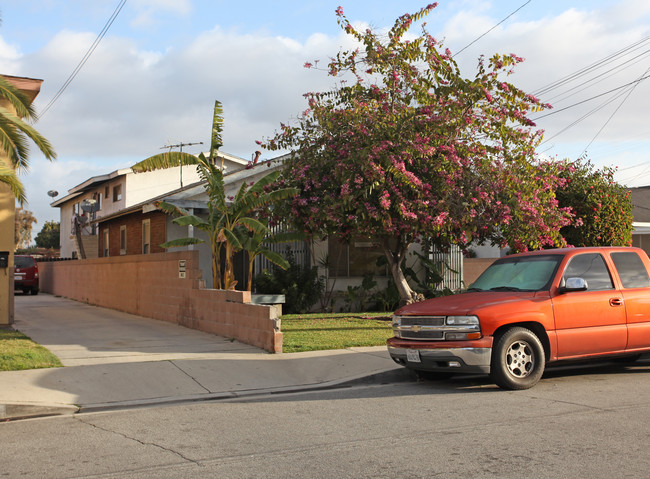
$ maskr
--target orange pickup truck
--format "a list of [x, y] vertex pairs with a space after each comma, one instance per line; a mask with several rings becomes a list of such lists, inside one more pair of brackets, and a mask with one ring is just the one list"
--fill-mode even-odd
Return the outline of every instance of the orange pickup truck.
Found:
[[496, 384], [505, 389], [528, 389], [539, 381], [548, 363], [564, 360], [616, 357], [633, 362], [650, 349], [650, 261], [643, 249], [622, 247], [598, 247], [545, 250], [508, 256], [497, 260], [462, 294], [436, 298], [402, 307], [393, 316], [394, 337], [388, 340], [388, 351], [395, 362], [418, 372], [448, 373], [488, 373]]

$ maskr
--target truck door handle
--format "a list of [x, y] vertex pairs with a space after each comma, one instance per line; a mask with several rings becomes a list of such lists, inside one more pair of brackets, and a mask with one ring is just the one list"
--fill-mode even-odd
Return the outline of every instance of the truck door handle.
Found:
[[618, 306], [622, 306], [624, 303], [622, 299], [620, 298], [611, 298], [609, 301], [610, 306], [616, 307]]

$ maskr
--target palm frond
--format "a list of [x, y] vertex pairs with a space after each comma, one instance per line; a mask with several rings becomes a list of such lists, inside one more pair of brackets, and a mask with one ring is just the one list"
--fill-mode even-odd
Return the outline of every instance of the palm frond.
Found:
[[180, 166], [197, 165], [199, 162], [199, 158], [188, 153], [171, 151], [159, 154], [150, 157], [137, 163], [131, 167], [135, 173], [152, 171], [160, 169], [166, 169]]
[[300, 191], [295, 188], [283, 188], [285, 189], [276, 190], [259, 196], [251, 195], [246, 195], [238, 205], [240, 211], [245, 211], [249, 212], [262, 207], [267, 206], [277, 201], [297, 195]]
[[247, 229], [256, 233], [264, 232], [268, 230], [267, 226], [265, 224], [254, 218], [248, 217], [239, 218], [238, 223], [243, 226], [247, 228]]
[[210, 158], [211, 162], [215, 160], [216, 156], [216, 152], [223, 146], [222, 134], [224, 121], [222, 104], [216, 99], [214, 108], [213, 121], [211, 136]]
[[56, 159], [56, 154], [50, 142], [33, 127], [11, 112], [5, 109], [0, 108], [0, 114], [14, 124], [18, 130], [29, 138], [39, 149], [48, 160], [52, 161]]
[[13, 107], [19, 116], [33, 121], [37, 120], [37, 116], [29, 98], [17, 87], [10, 82], [7, 78], [0, 76], [0, 96], [10, 102]]
[[205, 241], [198, 238], [183, 238], [181, 239], [177, 239], [166, 242], [160, 245], [162, 247], [166, 249], [176, 247], [181, 247], [203, 243]]
[[282, 269], [285, 270], [290, 266], [289, 262], [281, 255], [278, 253], [270, 250], [264, 247], [259, 247], [257, 252]]
[[164, 201], [156, 202], [156, 207], [160, 210], [167, 214], [174, 215], [183, 216], [187, 216], [191, 214], [185, 209], [170, 203]]
[[16, 168], [26, 169], [28, 167], [29, 147], [25, 137], [31, 139], [41, 151], [46, 158], [51, 161], [56, 159], [56, 154], [48, 140], [46, 139], [31, 126], [6, 108], [0, 106], [0, 136], [1, 134], [0, 145]]
[[14, 196], [21, 206], [22, 206], [27, 202], [24, 187], [21, 182], [16, 175], [13, 169], [10, 168], [1, 163], [0, 164], [0, 182], [8, 186], [11, 190]]
[[184, 216], [180, 216], [174, 219], [172, 222], [180, 226], [187, 226], [189, 225], [197, 227], [201, 229], [208, 229], [210, 225], [203, 219], [197, 216], [193, 215], [186, 215]]
[[19, 132], [13, 123], [7, 118], [0, 113], [0, 148], [6, 155], [13, 167], [19, 169], [27, 169], [28, 165], [29, 148], [25, 139]]
[[225, 228], [220, 231], [222, 232], [225, 238], [231, 245], [235, 251], [239, 251], [242, 249], [242, 245], [239, 238], [238, 237], [232, 230]]

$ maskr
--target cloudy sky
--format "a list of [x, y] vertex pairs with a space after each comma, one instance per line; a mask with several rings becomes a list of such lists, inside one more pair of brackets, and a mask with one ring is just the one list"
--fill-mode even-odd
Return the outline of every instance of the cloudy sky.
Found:
[[[156, 153], [167, 143], [209, 141], [213, 103], [218, 98], [225, 109], [224, 151], [248, 159], [257, 147], [255, 141], [272, 136], [282, 122], [289, 122], [305, 109], [303, 92], [328, 90], [333, 84], [324, 72], [304, 69], [304, 62], [318, 60], [324, 62], [351, 44], [336, 23], [335, 10], [340, 4], [351, 21], [378, 29], [389, 28], [400, 14], [417, 12], [427, 2], [410, 0], [291, 0], [267, 1], [193, 0], [4, 0], [0, 7], [0, 73], [45, 80], [35, 105], [42, 118], [35, 126], [54, 145], [59, 159], [51, 165], [34, 150], [29, 174], [24, 177], [30, 208], [38, 217], [37, 233], [45, 220], [59, 219], [59, 210], [49, 207], [48, 189], [64, 193], [87, 178], [125, 167]], [[513, 52], [527, 60], [509, 81], [555, 105], [550, 115], [538, 119], [538, 126], [547, 132], [539, 154], [574, 159], [586, 152], [596, 165], [618, 167], [617, 180], [630, 186], [650, 185], [650, 81], [638, 81], [650, 74], [650, 3], [645, 0], [475, 0], [439, 0], [439, 6], [427, 19], [427, 29], [456, 54], [455, 58], [467, 76], [473, 75], [478, 56]], [[61, 93], [61, 88], [80, 65], [77, 75]], [[183, 150], [198, 154], [200, 146]], [[263, 158], [273, 157], [274, 152], [263, 152]]]

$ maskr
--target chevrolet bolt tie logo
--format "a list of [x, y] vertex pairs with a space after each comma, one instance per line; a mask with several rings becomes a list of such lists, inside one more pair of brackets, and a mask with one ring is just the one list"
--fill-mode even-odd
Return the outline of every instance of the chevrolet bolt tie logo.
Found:
[[417, 333], [421, 331], [422, 327], [418, 325], [414, 325], [411, 327], [411, 331], [415, 333]]

